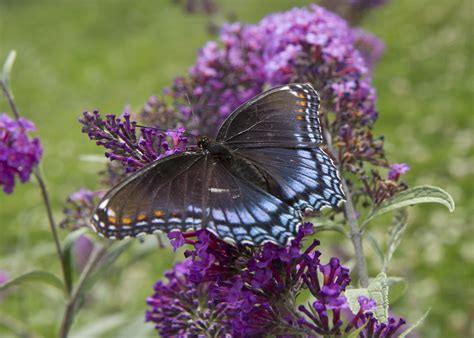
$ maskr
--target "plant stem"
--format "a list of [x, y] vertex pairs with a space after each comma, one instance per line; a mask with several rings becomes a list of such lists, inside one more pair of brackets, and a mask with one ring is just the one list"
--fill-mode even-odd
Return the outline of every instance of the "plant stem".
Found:
[[71, 327], [73, 322], [74, 316], [76, 312], [77, 302], [81, 294], [87, 280], [87, 279], [97, 264], [104, 255], [108, 249], [109, 245], [104, 245], [99, 248], [95, 249], [91, 254], [87, 263], [79, 278], [75, 287], [72, 291], [69, 299], [66, 306], [59, 334], [59, 338], [67, 338]]
[[7, 100], [16, 119], [18, 120], [20, 117], [20, 116], [13, 98], [13, 96], [6, 83], [4, 80], [0, 80], [0, 85], [2, 88], [3, 93]]
[[44, 204], [46, 209], [51, 232], [52, 234], [56, 249], [57, 254], [60, 260], [61, 267], [66, 291], [66, 295], [70, 295], [72, 286], [71, 280], [69, 274], [68, 274], [66, 265], [67, 263], [61, 247], [61, 243], [59, 237], [55, 220], [53, 214], [48, 192], [43, 178], [40, 170], [37, 166], [33, 171], [34, 175], [37, 180], [39, 184]]
[[[350, 237], [353, 244], [355, 254], [356, 258], [356, 268], [358, 272], [359, 277], [361, 286], [365, 288], [369, 283], [368, 272], [364, 254], [363, 249], [362, 234], [361, 230], [358, 225], [357, 216], [354, 206], [351, 193], [343, 177], [341, 180], [342, 184], [342, 188], [345, 195], [346, 201], [344, 206], [345, 210], [346, 217], [349, 224], [350, 230]], [[325, 136], [326, 144], [333, 156], [336, 154], [332, 144], [332, 138], [329, 132], [325, 131], [324, 136]]]

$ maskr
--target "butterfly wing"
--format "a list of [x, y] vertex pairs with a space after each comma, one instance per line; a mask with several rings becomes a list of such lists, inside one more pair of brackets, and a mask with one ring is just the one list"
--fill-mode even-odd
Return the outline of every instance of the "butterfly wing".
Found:
[[323, 142], [318, 116], [319, 104], [319, 95], [308, 82], [307, 84], [291, 84], [274, 88], [257, 96], [238, 108], [225, 120], [218, 133], [217, 140], [235, 148], [245, 148], [282, 147], [286, 148], [293, 147], [313, 147]]
[[225, 241], [256, 245], [261, 245], [267, 242], [271, 242], [282, 245], [287, 245], [297, 232], [300, 222], [300, 214], [288, 204], [262, 189], [235, 175], [219, 161], [213, 164], [213, 169], [209, 187], [209, 209], [207, 229]]
[[113, 239], [120, 239], [160, 231], [169, 232], [174, 230], [189, 231], [204, 227], [226, 241], [233, 243], [244, 243], [258, 245], [268, 242], [272, 242], [284, 245], [296, 235], [300, 220], [298, 212], [286, 203], [257, 187], [235, 176], [216, 158], [208, 154], [189, 152], [170, 156], [158, 161], [139, 171], [108, 192], [93, 214], [92, 223], [95, 230], [104, 236]]
[[153, 163], [129, 176], [125, 181], [116, 186], [107, 193], [99, 204], [93, 214], [92, 221], [93, 228], [100, 234], [111, 239], [121, 239], [159, 231], [169, 232], [175, 229], [186, 231], [200, 228], [202, 223], [202, 215], [204, 187], [206, 178], [206, 156], [198, 152], [186, 152], [166, 157]]
[[344, 195], [341, 188], [341, 182], [335, 165], [328, 155], [319, 147], [323, 142], [318, 114], [319, 106], [319, 96], [310, 83], [304, 84], [292, 84], [274, 88], [258, 96], [241, 106], [225, 121], [218, 134], [218, 139], [234, 150], [234, 154], [242, 156], [250, 161], [263, 172], [270, 176], [276, 184], [276, 188], [270, 192], [276, 196], [299, 209], [310, 208], [314, 210], [320, 210], [325, 207], [334, 207], [344, 200]]
[[308, 208], [318, 211], [326, 207], [335, 207], [344, 201], [344, 194], [341, 187], [341, 183], [337, 169], [330, 157], [319, 147], [303, 149], [277, 148], [245, 149], [240, 149], [235, 152], [251, 161], [274, 180], [277, 184], [277, 189], [271, 192], [284, 201], [300, 209], [304, 209]]

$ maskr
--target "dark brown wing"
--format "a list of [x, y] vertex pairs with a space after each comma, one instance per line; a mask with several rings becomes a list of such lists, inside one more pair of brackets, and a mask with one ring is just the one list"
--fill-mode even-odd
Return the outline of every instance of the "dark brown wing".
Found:
[[243, 243], [257, 245], [269, 242], [285, 245], [296, 235], [300, 220], [298, 212], [286, 203], [248, 182], [239, 178], [226, 169], [218, 159], [204, 153], [187, 152], [164, 158], [137, 172], [107, 193], [93, 214], [92, 223], [95, 230], [107, 238], [121, 239], [159, 231], [169, 232], [175, 230], [187, 231], [206, 228], [224, 240], [233, 243]]
[[236, 109], [225, 121], [218, 132], [217, 140], [231, 147], [240, 149], [245, 148], [284, 147], [292, 148], [299, 147], [314, 147], [323, 142], [318, 116], [319, 104], [319, 95], [309, 83], [307, 84], [291, 84], [274, 88], [259, 95]]

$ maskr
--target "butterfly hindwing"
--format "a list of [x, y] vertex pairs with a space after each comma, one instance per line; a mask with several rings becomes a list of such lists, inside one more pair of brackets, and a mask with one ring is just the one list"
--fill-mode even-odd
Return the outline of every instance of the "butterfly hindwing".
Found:
[[217, 140], [222, 142], [234, 148], [295, 147], [313, 147], [323, 142], [318, 116], [319, 104], [319, 96], [310, 84], [290, 84], [274, 88], [255, 97], [235, 110], [226, 120], [218, 132]]
[[318, 147], [313, 148], [302, 148], [298, 149], [286, 148], [274, 148], [242, 149], [235, 152], [251, 161], [274, 179], [278, 185], [279, 189], [273, 193], [280, 197], [281, 199], [299, 209], [309, 208], [318, 211], [326, 207], [337, 207], [344, 199], [344, 194], [341, 187], [341, 182], [335, 165], [328, 155]]
[[207, 223], [207, 229], [226, 241], [235, 243], [259, 245], [269, 242], [285, 245], [293, 238], [299, 227], [300, 221], [298, 212], [288, 204], [260, 188], [240, 178], [230, 171], [222, 163], [217, 161], [213, 166], [209, 188], [209, 219]]

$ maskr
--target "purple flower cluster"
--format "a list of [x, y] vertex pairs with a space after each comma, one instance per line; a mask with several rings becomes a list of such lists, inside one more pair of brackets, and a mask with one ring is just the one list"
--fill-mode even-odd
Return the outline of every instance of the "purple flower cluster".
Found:
[[190, 114], [189, 101], [195, 114], [200, 118], [198, 129], [209, 131], [209, 124], [214, 130], [230, 112], [240, 104], [262, 91], [263, 87], [293, 82], [303, 82], [308, 81], [316, 85], [323, 98], [323, 106], [334, 111], [338, 114], [347, 114], [357, 111], [359, 119], [366, 123], [375, 119], [377, 115], [374, 108], [375, 93], [366, 74], [368, 69], [363, 56], [356, 48], [354, 33], [344, 20], [321, 7], [313, 5], [308, 9], [295, 8], [287, 12], [268, 16], [256, 25], [247, 25], [233, 24], [224, 26], [221, 33], [222, 47], [214, 42], [209, 42], [200, 50], [196, 64], [192, 67], [188, 78], [177, 78], [170, 93], [175, 99], [183, 114]]
[[60, 226], [64, 228], [68, 228], [71, 230], [75, 230], [82, 227], [88, 227], [90, 223], [90, 218], [95, 207], [100, 200], [105, 195], [105, 191], [101, 190], [97, 191], [92, 191], [82, 188], [68, 197], [63, 213], [64, 213], [65, 218], [61, 221]]
[[[220, 37], [221, 43], [209, 42], [199, 51], [198, 59], [191, 69], [188, 77], [178, 77], [168, 92], [174, 99], [174, 104], [183, 117], [185, 127], [213, 136], [219, 125], [237, 106], [259, 93], [266, 87], [293, 82], [311, 82], [319, 92], [322, 100], [321, 123], [330, 152], [337, 161], [342, 172], [346, 171], [359, 176], [361, 180], [376, 179], [377, 189], [391, 188], [376, 194], [380, 198], [371, 202], [377, 203], [404, 188], [401, 184], [392, 189], [394, 181], [388, 182], [379, 175], [366, 172], [365, 165], [388, 167], [389, 163], [385, 157], [382, 137], [374, 137], [373, 125], [378, 116], [375, 106], [376, 95], [371, 83], [371, 70], [383, 51], [383, 43], [374, 36], [360, 29], [353, 29], [339, 16], [321, 7], [314, 5], [306, 9], [295, 8], [287, 12], [269, 15], [256, 25], [229, 24], [223, 27]], [[352, 185], [354, 195], [370, 195], [365, 185]], [[357, 2], [359, 7], [368, 5]]]
[[184, 135], [184, 128], [162, 132], [155, 127], [143, 128], [139, 128], [139, 132], [137, 132], [137, 123], [131, 120], [131, 114], [127, 109], [120, 119], [114, 115], [107, 115], [105, 119], [95, 110], [93, 113], [85, 112], [80, 120], [83, 125], [82, 131], [88, 134], [89, 138], [96, 141], [96, 144], [102, 146], [109, 150], [104, 154], [112, 161], [120, 161], [125, 168], [127, 172], [132, 172], [157, 159], [182, 151], [186, 148], [187, 139]]
[[13, 192], [15, 181], [15, 175], [19, 178], [22, 183], [27, 182], [33, 169], [40, 161], [42, 154], [42, 148], [38, 138], [30, 138], [28, 133], [36, 130], [35, 125], [29, 120], [22, 118], [15, 120], [10, 118], [5, 112], [0, 115], [0, 184], [3, 188], [4, 192], [8, 194]]
[[[155, 285], [155, 294], [147, 300], [149, 307], [146, 317], [147, 321], [153, 322], [158, 332], [164, 336], [176, 335], [180, 336], [207, 333], [211, 336], [220, 336], [227, 335], [239, 337], [268, 335], [285, 336], [301, 335], [306, 336], [333, 335], [341, 335], [364, 325], [377, 327], [377, 320], [372, 325], [373, 315], [368, 311], [373, 301], [361, 300], [361, 313], [349, 321], [340, 315], [349, 308], [343, 293], [350, 281], [349, 270], [341, 265], [337, 258], [332, 258], [327, 265], [320, 262], [320, 252], [315, 249], [320, 242], [314, 239], [307, 248], [303, 249], [302, 240], [312, 234], [312, 224], [306, 223], [301, 228], [295, 240], [287, 247], [281, 247], [268, 243], [259, 249], [246, 246], [232, 246], [218, 239], [204, 230], [189, 234], [174, 233], [170, 235], [175, 247], [188, 243], [194, 246], [193, 250], [186, 251], [185, 256], [189, 258], [183, 263], [179, 263], [165, 275], [169, 282], [158, 281]], [[298, 305], [298, 298], [307, 289], [312, 300], [308, 304]], [[379, 335], [368, 334], [363, 337], [390, 337], [383, 334]], [[386, 326], [394, 331], [394, 325], [389, 322]]]

